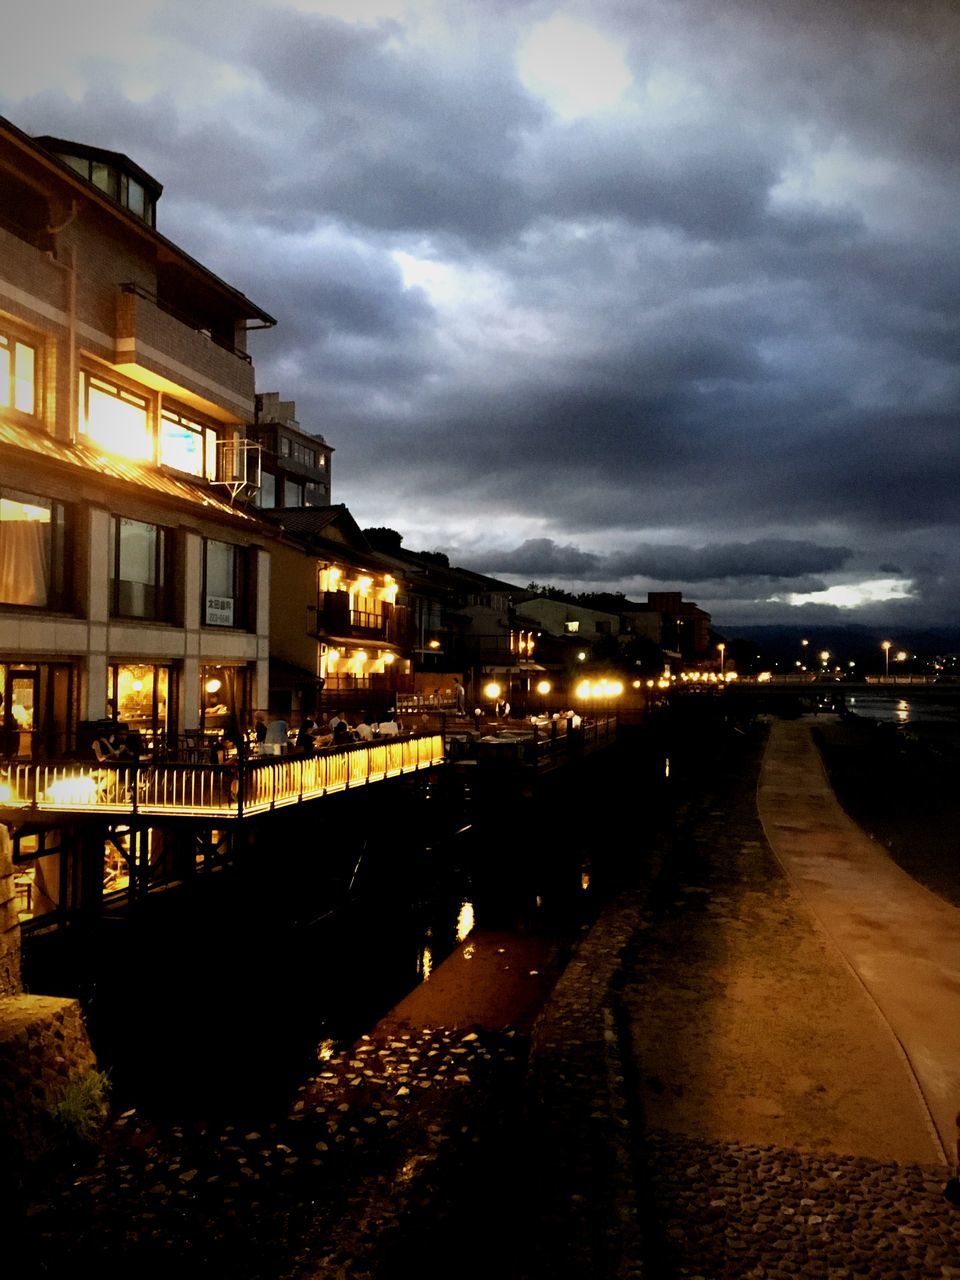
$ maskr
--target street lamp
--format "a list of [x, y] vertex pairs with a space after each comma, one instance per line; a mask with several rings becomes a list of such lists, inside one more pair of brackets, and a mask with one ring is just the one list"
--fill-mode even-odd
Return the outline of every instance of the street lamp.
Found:
[[889, 652], [892, 646], [892, 641], [886, 640], [881, 643], [881, 647], [884, 653], [885, 665], [885, 679], [889, 679]]
[[720, 655], [720, 678], [723, 679], [725, 658], [725, 652], [726, 644], [722, 642], [717, 645]]

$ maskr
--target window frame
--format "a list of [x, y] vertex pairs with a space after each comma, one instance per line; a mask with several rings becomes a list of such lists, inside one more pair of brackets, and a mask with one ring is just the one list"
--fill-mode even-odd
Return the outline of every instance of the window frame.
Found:
[[[175, 548], [176, 544], [175, 530], [165, 526], [114, 513], [110, 514], [110, 548], [108, 566], [108, 605], [111, 618], [154, 623], [158, 622], [167, 623], [174, 621]], [[121, 583], [126, 580], [120, 577], [121, 534], [124, 521], [154, 530], [157, 536], [153, 551], [154, 587], [154, 607], [152, 612], [138, 613], [122, 612], [120, 606]]]
[[[250, 630], [249, 610], [251, 597], [250, 582], [250, 548], [244, 545], [207, 537], [203, 538], [202, 570], [201, 626], [219, 629]], [[208, 552], [212, 544], [231, 548], [233, 555], [232, 578], [232, 600], [231, 622], [216, 621], [210, 617], [209, 602], [211, 598], [221, 600], [227, 598], [221, 596], [211, 597], [208, 587], [209, 565]]]
[[[217, 447], [219, 437], [215, 427], [197, 417], [190, 415], [177, 404], [164, 402], [160, 406], [157, 418], [156, 453], [158, 465], [170, 468], [180, 474], [190, 476], [193, 480], [211, 483], [217, 479], [218, 452]], [[188, 429], [200, 438], [202, 463], [200, 473], [183, 469], [163, 459], [164, 433], [164, 421]]]
[[[0, 348], [4, 348], [8, 351], [10, 359], [10, 368], [7, 392], [9, 396], [9, 405], [0, 406], [0, 412], [15, 414], [19, 418], [36, 420], [42, 418], [42, 387], [41, 364], [42, 350], [40, 342], [34, 337], [29, 337], [5, 322], [0, 327]], [[23, 348], [32, 353], [33, 363], [32, 389], [33, 393], [33, 407], [29, 409], [20, 408], [17, 404], [18, 375], [17, 370], [19, 348]]]
[[67, 612], [71, 609], [73, 580], [71, 572], [75, 548], [76, 524], [76, 509], [73, 505], [47, 495], [24, 490], [8, 485], [0, 485], [0, 497], [19, 502], [35, 500], [37, 505], [49, 504], [51, 513], [50, 528], [50, 557], [49, 570], [50, 582], [45, 603], [24, 604], [0, 600], [0, 611]]

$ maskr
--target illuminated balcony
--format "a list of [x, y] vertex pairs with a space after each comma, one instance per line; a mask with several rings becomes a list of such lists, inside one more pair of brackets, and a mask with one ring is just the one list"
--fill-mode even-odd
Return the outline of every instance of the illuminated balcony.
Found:
[[412, 773], [444, 762], [443, 736], [437, 733], [353, 745], [304, 758], [259, 759], [216, 765], [165, 763], [90, 763], [0, 764], [0, 820], [21, 822], [53, 814], [103, 817], [214, 818], [220, 821], [253, 816]]
[[116, 367], [142, 384], [167, 393], [218, 420], [229, 423], [252, 420], [254, 413], [254, 371], [249, 355], [230, 346], [222, 337], [202, 327], [202, 322], [175, 312], [135, 284], [124, 284], [118, 293], [115, 345]]

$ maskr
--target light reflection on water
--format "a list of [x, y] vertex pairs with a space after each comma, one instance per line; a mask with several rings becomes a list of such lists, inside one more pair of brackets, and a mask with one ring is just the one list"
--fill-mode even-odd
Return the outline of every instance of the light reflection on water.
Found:
[[951, 726], [955, 728], [960, 742], [960, 703], [920, 698], [908, 700], [893, 694], [871, 693], [851, 696], [846, 700], [849, 710], [858, 717], [879, 722], [908, 725], [913, 729], [921, 729], [925, 725]]

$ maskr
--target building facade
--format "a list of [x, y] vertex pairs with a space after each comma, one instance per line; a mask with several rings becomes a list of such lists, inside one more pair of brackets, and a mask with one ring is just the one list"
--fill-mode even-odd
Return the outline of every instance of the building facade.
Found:
[[[241, 727], [267, 694], [271, 530], [241, 498], [256, 490], [258, 450], [244, 434], [255, 416], [253, 364], [246, 350], [247, 330], [272, 324], [273, 318], [161, 235], [155, 225], [161, 185], [123, 155], [52, 138], [32, 139], [0, 119], [0, 762], [10, 779], [25, 764], [84, 757], [91, 747], [91, 724], [108, 719], [134, 729], [144, 756], [159, 758], [185, 733]], [[60, 839], [52, 830], [14, 830], [17, 855]], [[49, 886], [63, 877], [48, 868], [45, 891], [36, 884], [33, 906], [63, 901]]]

